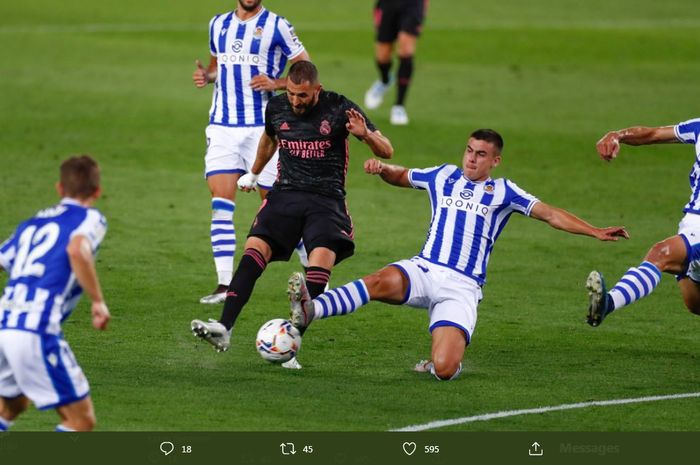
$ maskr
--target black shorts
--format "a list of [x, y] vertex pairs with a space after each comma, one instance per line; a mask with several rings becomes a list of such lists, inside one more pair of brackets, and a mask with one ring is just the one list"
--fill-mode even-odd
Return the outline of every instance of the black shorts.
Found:
[[271, 261], [287, 261], [302, 237], [308, 254], [316, 247], [323, 247], [333, 250], [336, 254], [335, 265], [354, 254], [354, 233], [352, 220], [348, 213], [345, 201], [309, 192], [295, 191], [269, 191], [253, 222], [249, 235], [262, 238], [271, 246], [272, 254]]
[[395, 42], [399, 32], [405, 32], [411, 35], [419, 37], [424, 19], [427, 0], [405, 0], [401, 1], [393, 0], [378, 0], [374, 12], [376, 35], [376, 42]]

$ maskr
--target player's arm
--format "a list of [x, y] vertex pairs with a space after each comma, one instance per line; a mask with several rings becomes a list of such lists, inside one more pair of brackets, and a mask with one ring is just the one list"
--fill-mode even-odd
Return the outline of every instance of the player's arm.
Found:
[[408, 176], [409, 170], [401, 166], [384, 163], [380, 160], [374, 158], [370, 158], [364, 164], [364, 168], [366, 173], [380, 176], [386, 183], [400, 187], [412, 187]]
[[[277, 79], [273, 79], [265, 74], [260, 74], [253, 77], [250, 81], [250, 87], [257, 91], [268, 91], [272, 92], [277, 90], [286, 89], [287, 85], [287, 76]], [[305, 50], [290, 60], [291, 64], [301, 61], [311, 61], [309, 54]]]
[[530, 216], [534, 218], [548, 223], [551, 227], [571, 233], [585, 235], [597, 238], [602, 241], [616, 241], [621, 237], [627, 239], [630, 237], [624, 227], [620, 226], [602, 228], [598, 228], [593, 226], [569, 212], [560, 208], [554, 207], [539, 201], [531, 209]]
[[193, 74], [192, 78], [194, 83], [197, 88], [203, 88], [208, 84], [216, 81], [218, 65], [216, 56], [211, 56], [210, 62], [207, 68], [205, 69], [198, 58], [195, 62], [196, 68]]
[[596, 148], [602, 159], [610, 161], [616, 157], [620, 149], [620, 143], [636, 146], [641, 145], [664, 143], [681, 143], [675, 133], [674, 126], [652, 127], [646, 127], [638, 126], [609, 132], [597, 142]]
[[250, 172], [247, 173], [239, 178], [238, 183], [238, 187], [245, 192], [248, 192], [256, 190], [257, 179], [265, 166], [273, 156], [276, 150], [277, 150], [278, 142], [276, 138], [270, 136], [264, 131], [260, 139], [257, 149], [256, 158]]
[[368, 145], [374, 154], [380, 158], [389, 159], [393, 156], [393, 147], [389, 139], [383, 135], [377, 130], [373, 131], [368, 128], [364, 117], [360, 112], [351, 107], [346, 113], [348, 120], [346, 127], [349, 132], [359, 138]]
[[94, 257], [89, 240], [83, 235], [77, 234], [71, 238], [67, 248], [68, 255], [71, 267], [79, 283], [92, 302], [91, 308], [92, 316], [92, 323], [95, 329], [105, 330], [110, 319], [110, 314], [104, 300], [96, 270], [94, 262]]

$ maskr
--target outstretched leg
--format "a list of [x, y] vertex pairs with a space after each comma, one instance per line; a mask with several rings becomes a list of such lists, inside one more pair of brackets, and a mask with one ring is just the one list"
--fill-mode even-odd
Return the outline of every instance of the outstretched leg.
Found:
[[196, 319], [191, 322], [191, 328], [194, 335], [212, 344], [217, 351], [221, 352], [229, 350], [231, 331], [240, 313], [252, 294], [256, 281], [263, 273], [272, 255], [272, 251], [268, 243], [258, 237], [253, 236], [246, 241], [246, 249], [226, 293], [224, 304], [221, 317], [218, 321], [214, 320], [207, 322]]
[[[649, 251], [640, 265], [629, 269], [615, 285], [607, 293], [602, 275], [596, 271], [591, 272], [587, 281], [587, 288], [589, 292], [589, 306], [588, 323], [592, 326], [598, 326], [607, 315], [620, 308], [628, 305], [651, 294], [661, 280], [661, 273], [665, 272], [676, 275], [684, 275], [688, 267], [688, 258], [690, 254], [690, 247], [686, 239], [681, 235], [677, 235], [668, 238], [654, 245]], [[690, 285], [681, 284], [681, 289], [687, 306], [693, 311], [689, 304], [700, 306], [700, 295], [693, 294]], [[685, 278], [681, 282], [690, 280]]]
[[294, 325], [301, 329], [306, 328], [314, 320], [350, 314], [370, 301], [375, 300], [397, 305], [403, 303], [408, 286], [408, 279], [396, 266], [388, 266], [375, 273], [337, 288], [331, 289], [312, 300], [305, 285], [302, 288], [303, 280], [300, 273], [293, 274], [289, 283], [289, 294], [291, 305], [291, 318]]

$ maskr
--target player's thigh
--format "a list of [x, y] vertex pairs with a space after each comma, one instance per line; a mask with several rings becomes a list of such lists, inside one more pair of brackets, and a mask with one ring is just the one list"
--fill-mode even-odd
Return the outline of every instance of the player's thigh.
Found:
[[306, 207], [304, 196], [296, 192], [280, 192], [270, 191], [262, 203], [254, 220], [248, 238], [249, 242], [255, 237], [268, 244], [271, 250], [270, 261], [280, 260], [287, 261], [294, 251], [302, 235], [303, 227], [303, 213]]
[[388, 303], [406, 305], [417, 308], [429, 308], [434, 297], [433, 290], [440, 286], [436, 278], [435, 273], [431, 272], [428, 262], [418, 257], [413, 258], [393, 262], [378, 272], [364, 279], [371, 282], [370, 294], [373, 300], [378, 300]]
[[96, 420], [93, 403], [90, 396], [88, 396], [80, 400], [55, 408], [61, 419], [63, 424], [76, 431], [91, 431], [96, 424]]
[[370, 299], [397, 305], [404, 303], [407, 298], [407, 292], [409, 288], [409, 279], [405, 271], [397, 266], [389, 265], [363, 278], [363, 280], [368, 290]]
[[56, 408], [79, 400], [89, 395], [89, 385], [84, 374], [67, 342], [58, 336], [37, 334], [23, 331], [2, 330], [0, 334], [2, 341], [4, 356], [8, 361], [11, 368], [13, 377], [20, 392], [34, 402], [37, 408], [42, 409]]
[[335, 265], [354, 254], [354, 230], [352, 220], [347, 210], [344, 200], [313, 194], [309, 194], [308, 205], [304, 216], [303, 237], [304, 244], [310, 258], [315, 248], [320, 247], [332, 250], [336, 254]]
[[237, 187], [237, 182], [240, 177], [240, 173], [219, 173], [207, 177], [207, 183], [212, 197], [219, 197], [231, 200], [235, 200], [235, 196]]
[[665, 239], [657, 243], [650, 249], [645, 257], [645, 261], [649, 261], [659, 268], [662, 272], [666, 272], [674, 274], [679, 274], [685, 272], [688, 262], [688, 254], [689, 250], [687, 244], [687, 239], [680, 235], [676, 235]]

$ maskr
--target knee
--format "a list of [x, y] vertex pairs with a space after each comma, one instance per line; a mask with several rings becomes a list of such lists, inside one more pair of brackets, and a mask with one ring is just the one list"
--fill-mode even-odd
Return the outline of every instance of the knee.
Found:
[[461, 371], [461, 361], [455, 357], [451, 357], [439, 355], [433, 359], [434, 369], [434, 375], [440, 380], [450, 380], [456, 378]]
[[380, 271], [363, 278], [363, 280], [372, 298], [382, 299], [383, 298], [390, 293], [390, 291], [396, 287], [396, 283], [392, 276]]
[[96, 424], [96, 418], [94, 413], [91, 408], [91, 410], [83, 413], [79, 415], [73, 415], [68, 418], [64, 419], [63, 425], [69, 428], [74, 431], [81, 432], [87, 432], [91, 431], [95, 428]]
[[95, 428], [96, 424], [96, 418], [95, 413], [91, 412], [84, 415], [78, 419], [74, 428], [77, 431], [91, 431]]
[[645, 257], [645, 260], [653, 264], [661, 271], [666, 271], [671, 262], [672, 247], [665, 241], [657, 243], [650, 249]]

